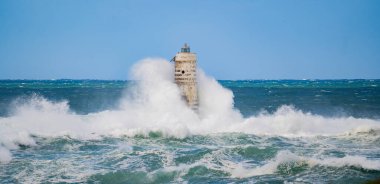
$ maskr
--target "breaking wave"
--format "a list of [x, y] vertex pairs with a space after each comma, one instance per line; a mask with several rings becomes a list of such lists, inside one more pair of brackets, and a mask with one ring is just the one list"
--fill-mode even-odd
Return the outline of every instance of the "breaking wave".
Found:
[[[263, 113], [245, 119], [238, 110], [234, 108], [233, 93], [229, 90], [223, 87], [214, 79], [205, 75], [201, 70], [198, 71], [199, 103], [199, 112], [195, 112], [188, 108], [181, 97], [179, 89], [174, 82], [173, 64], [161, 59], [145, 59], [134, 66], [131, 71], [132, 77], [136, 82], [126, 90], [125, 95], [120, 101], [119, 108], [85, 115], [80, 115], [71, 111], [67, 101], [53, 102], [36, 95], [26, 101], [17, 103], [12, 116], [0, 118], [0, 161], [6, 163], [12, 160], [10, 150], [18, 149], [19, 145], [37, 145], [33, 136], [50, 137], [68, 136], [77, 139], [100, 139], [105, 136], [124, 136], [147, 135], [152, 131], [161, 133], [165, 136], [183, 138], [192, 135], [228, 132], [239, 132], [260, 135], [269, 135], [290, 137], [311, 136], [323, 136], [342, 135], [360, 132], [367, 132], [380, 129], [380, 121], [370, 119], [360, 119], [351, 117], [329, 118], [300, 111], [291, 106], [282, 106], [273, 113]], [[312, 160], [312, 162], [324, 163], [324, 160]], [[375, 169], [380, 168], [376, 163]], [[260, 168], [265, 172], [266, 168]], [[266, 165], [262, 167], [272, 167]], [[342, 163], [338, 160], [337, 164]]]

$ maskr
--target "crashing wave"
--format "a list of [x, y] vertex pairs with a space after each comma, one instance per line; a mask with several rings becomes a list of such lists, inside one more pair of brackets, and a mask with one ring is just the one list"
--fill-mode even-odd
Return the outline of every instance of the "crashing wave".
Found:
[[260, 135], [272, 135], [289, 137], [312, 136], [323, 136], [342, 135], [350, 133], [376, 131], [380, 129], [380, 122], [376, 120], [349, 117], [329, 118], [300, 111], [291, 106], [282, 106], [273, 114], [264, 113], [254, 116], [244, 118], [238, 110], [234, 109], [233, 92], [223, 87], [214, 79], [205, 75], [200, 69], [198, 73], [199, 97], [199, 112], [196, 113], [186, 106], [180, 95], [180, 91], [174, 82], [172, 64], [162, 59], [145, 59], [135, 65], [132, 69], [132, 78], [137, 81], [134, 85], [126, 89], [125, 96], [120, 102], [119, 108], [85, 115], [79, 115], [71, 111], [67, 101], [57, 102], [52, 102], [42, 97], [34, 96], [23, 103], [19, 103], [12, 116], [0, 118], [0, 161], [5, 163], [11, 160], [10, 150], [17, 149], [19, 145], [36, 145], [33, 136], [50, 137], [69, 136], [76, 139], [99, 139], [103, 136], [124, 136], [147, 135], [152, 131], [160, 132], [165, 136], [170, 136], [181, 138], [191, 135], [230, 132], [239, 132]]

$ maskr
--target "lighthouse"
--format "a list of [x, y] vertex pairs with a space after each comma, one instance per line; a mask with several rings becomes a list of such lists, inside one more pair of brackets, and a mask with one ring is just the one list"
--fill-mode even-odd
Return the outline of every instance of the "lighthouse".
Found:
[[175, 63], [175, 81], [181, 90], [181, 92], [183, 96], [189, 107], [190, 107], [194, 110], [198, 110], [198, 94], [197, 85], [196, 68], [197, 58], [195, 53], [191, 53], [190, 51], [190, 47], [185, 43], [180, 52], [179, 51], [173, 59]]

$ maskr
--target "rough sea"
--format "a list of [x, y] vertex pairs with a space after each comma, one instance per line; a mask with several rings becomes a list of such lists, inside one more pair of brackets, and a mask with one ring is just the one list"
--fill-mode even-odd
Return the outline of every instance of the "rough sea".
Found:
[[226, 80], [218, 81], [199, 70], [198, 81], [200, 104], [199, 110], [195, 112], [188, 108], [183, 100], [173, 78], [173, 65], [167, 61], [156, 59], [147, 59], [136, 64], [130, 72], [132, 81], [108, 80], [0, 80], [0, 183], [164, 183], [364, 183], [380, 179], [380, 80], [240, 80], [236, 81]]

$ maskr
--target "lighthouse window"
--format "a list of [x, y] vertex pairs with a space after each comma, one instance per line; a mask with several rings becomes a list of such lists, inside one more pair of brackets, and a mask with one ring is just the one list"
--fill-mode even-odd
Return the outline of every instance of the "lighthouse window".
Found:
[[184, 72], [186, 71], [182, 70], [182, 74], [186, 73]]

